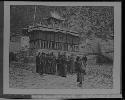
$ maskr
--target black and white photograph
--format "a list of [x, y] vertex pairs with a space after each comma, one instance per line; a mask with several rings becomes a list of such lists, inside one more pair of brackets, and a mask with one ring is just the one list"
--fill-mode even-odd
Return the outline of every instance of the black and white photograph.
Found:
[[111, 92], [116, 93], [120, 91], [120, 49], [121, 28], [120, 23], [121, 19], [120, 14], [120, 3], [115, 3], [109, 2], [103, 4], [103, 2], [92, 3], [82, 2], [83, 3], [77, 2], [49, 2], [51, 3], [39, 2], [5, 2], [4, 17], [4, 40], [4, 84], [5, 92], [9, 93], [40, 94], [44, 93], [53, 94], [63, 94], [67, 93], [72, 94], [84, 93], [91, 94], [95, 93], [99, 94], [104, 92], [107, 93]]

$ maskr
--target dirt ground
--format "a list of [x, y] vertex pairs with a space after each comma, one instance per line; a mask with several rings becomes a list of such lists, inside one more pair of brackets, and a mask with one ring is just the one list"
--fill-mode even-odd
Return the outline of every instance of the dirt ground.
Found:
[[[76, 81], [76, 74], [71, 75], [67, 75], [67, 78], [55, 75], [49, 75], [45, 74], [43, 75], [39, 75], [39, 74], [34, 72], [27, 68], [30, 68], [30, 65], [28, 64], [29, 67], [25, 68], [20, 68], [18, 64], [12, 64], [10, 67], [10, 75], [9, 73], [10, 81], [9, 79], [10, 88], [31, 89], [81, 89], [79, 88], [88, 89], [111, 89], [113, 87], [112, 76], [112, 66], [104, 65], [106, 66], [102, 65], [103, 66], [93, 65], [94, 66], [87, 65], [86, 71], [87, 73], [84, 80], [83, 85], [82, 87], [79, 87], [77, 82]], [[36, 66], [31, 66], [34, 67]]]

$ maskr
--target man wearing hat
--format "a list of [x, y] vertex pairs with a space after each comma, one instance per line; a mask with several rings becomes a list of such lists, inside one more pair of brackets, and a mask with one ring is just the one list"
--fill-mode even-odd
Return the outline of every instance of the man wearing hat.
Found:
[[36, 73], [39, 73], [40, 65], [40, 52], [39, 52], [36, 57]]
[[44, 70], [44, 59], [45, 53], [42, 53], [40, 57], [40, 63], [41, 61], [40, 68], [40, 74], [42, 75], [44, 72], [43, 68]]
[[76, 58], [75, 67], [77, 75], [77, 82], [79, 82], [79, 85], [81, 88], [84, 80], [85, 70], [85, 62], [83, 58], [82, 60], [79, 56]]

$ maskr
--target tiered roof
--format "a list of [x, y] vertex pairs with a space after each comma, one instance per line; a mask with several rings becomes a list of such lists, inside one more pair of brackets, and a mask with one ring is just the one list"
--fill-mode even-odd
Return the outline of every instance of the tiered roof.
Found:
[[[38, 25], [34, 26], [30, 26], [29, 28], [23, 28], [28, 31], [28, 33], [35, 30], [47, 31], [56, 32], [60, 32], [64, 34], [69, 34], [75, 36], [79, 36], [79, 34], [77, 32], [69, 30], [58, 28], [54, 28], [43, 25]], [[28, 34], [27, 33], [27, 35], [28, 35]]]
[[[77, 32], [66, 29], [58, 27], [53, 27], [48, 25], [36, 24], [38, 25], [34, 25], [27, 27], [29, 28], [23, 28], [25, 29], [29, 32], [28, 33], [35, 30], [47, 31], [56, 32], [60, 32], [65, 34], [69, 34], [75, 36], [79, 36], [79, 34]], [[51, 17], [47, 18], [42, 18], [45, 20], [50, 21], [52, 19], [54, 21], [56, 21], [61, 22], [65, 20], [66, 19], [64, 19], [54, 12], [55, 13], [51, 13]], [[28, 34], [27, 33], [27, 35], [28, 35]]]

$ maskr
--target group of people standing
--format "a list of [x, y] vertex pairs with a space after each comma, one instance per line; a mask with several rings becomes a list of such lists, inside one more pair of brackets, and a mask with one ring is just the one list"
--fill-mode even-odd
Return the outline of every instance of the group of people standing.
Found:
[[84, 76], [86, 73], [85, 74], [86, 64], [87, 58], [86, 56], [82, 57], [77, 56], [75, 61], [75, 59], [74, 59], [73, 55], [67, 57], [66, 54], [66, 53], [61, 54], [59, 53], [58, 52], [58, 57], [57, 57], [52, 53], [47, 53], [49, 54], [44, 53], [40, 53], [40, 51], [36, 57], [36, 72], [40, 74], [40, 75], [47, 74], [60, 75], [58, 76], [66, 77], [67, 74], [72, 74], [77, 73], [77, 83], [78, 81], [81, 86], [83, 79], [84, 81]]
[[56, 58], [53, 54], [53, 53], [50, 54], [40, 53], [40, 51], [36, 57], [36, 72], [40, 74], [40, 75], [45, 74], [55, 74], [56, 72]]

